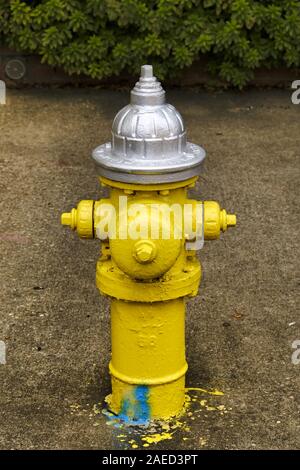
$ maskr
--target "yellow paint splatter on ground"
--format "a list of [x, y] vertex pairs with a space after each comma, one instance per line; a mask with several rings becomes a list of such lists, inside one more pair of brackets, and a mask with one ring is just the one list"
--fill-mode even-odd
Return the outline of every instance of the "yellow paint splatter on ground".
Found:
[[151, 444], [155, 443], [155, 444], [164, 440], [168, 440], [173, 438], [172, 437], [173, 433], [161, 432], [163, 433], [159, 433], [148, 435], [142, 436], [142, 440], [149, 444]]
[[215, 389], [210, 391], [208, 390], [196, 387], [190, 387], [185, 389], [187, 392], [192, 391], [196, 391], [207, 394], [217, 396], [223, 396], [224, 394], [223, 392]]
[[93, 410], [94, 414], [99, 415], [97, 414], [101, 414], [101, 409], [100, 411], [99, 406], [98, 404], [94, 404], [93, 406]]
[[[119, 429], [118, 435], [116, 431], [115, 437], [122, 449], [155, 448], [156, 445], [166, 440], [176, 439], [176, 443], [180, 441], [194, 440], [195, 438], [193, 431], [197, 425], [196, 421], [201, 415], [203, 420], [207, 418], [206, 411], [213, 411], [225, 417], [225, 415], [231, 408], [226, 409], [225, 405], [219, 402], [220, 398], [224, 396], [223, 392], [215, 389], [209, 390], [197, 387], [186, 388], [185, 403], [182, 412], [179, 416], [167, 420], [155, 421], [150, 421], [147, 426], [129, 426], [121, 421], [106, 408], [100, 411], [99, 405], [94, 405], [93, 411], [96, 416], [101, 412], [108, 417], [107, 424], [114, 428]], [[200, 436], [196, 445], [203, 447], [207, 446], [208, 436]], [[109, 404], [110, 395], [104, 400]], [[120, 433], [120, 428], [122, 428], [122, 433]]]
[[72, 404], [71, 403], [70, 408], [76, 410], [81, 408], [81, 405], [79, 404]]
[[[222, 415], [223, 414], [228, 412], [225, 406], [226, 405], [211, 406], [213, 405], [208, 404], [208, 400], [204, 399], [203, 400], [199, 400], [199, 403], [202, 408], [205, 408], [206, 411], [220, 411]], [[200, 411], [201, 410], [195, 410], [196, 413]]]
[[76, 403], [74, 404], [70, 404], [69, 406], [71, 411], [71, 415], [82, 416], [83, 416], [91, 411], [83, 407], [83, 405]]

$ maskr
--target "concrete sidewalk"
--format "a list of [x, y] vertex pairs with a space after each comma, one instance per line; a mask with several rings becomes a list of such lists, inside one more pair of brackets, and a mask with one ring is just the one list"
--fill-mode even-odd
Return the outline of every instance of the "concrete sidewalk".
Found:
[[223, 390], [224, 396], [210, 395], [200, 391], [190, 391], [191, 403], [186, 415], [167, 427], [153, 427], [148, 430], [118, 429], [101, 412], [104, 398], [110, 388], [107, 366], [110, 354], [109, 302], [99, 296], [95, 286], [95, 266], [99, 250], [98, 241], [80, 241], [75, 234], [60, 226], [60, 213], [73, 207], [79, 200], [99, 197], [99, 188], [94, 165], [90, 157], [92, 148], [109, 139], [112, 120], [117, 110], [128, 102], [128, 93], [109, 90], [80, 89], [38, 90], [8, 91], [8, 103], [0, 108], [1, 142], [1, 290], [0, 339], [7, 345], [7, 365], [0, 365], [0, 449], [125, 448], [188, 449], [257, 449], [264, 448], [281, 449], [300, 448], [300, 365], [292, 365], [292, 342], [300, 337], [300, 318], [296, 307], [299, 267], [299, 182], [300, 106], [291, 105], [290, 92], [281, 90], [207, 94], [203, 92], [170, 90], [167, 98], [184, 116], [190, 140], [205, 146], [207, 153], [205, 172], [191, 195], [205, 199], [216, 199], [228, 210], [238, 214], [238, 226], [225, 234], [220, 241], [207, 242], [200, 255], [204, 273], [199, 295], [189, 303], [186, 324], [187, 357], [189, 362], [188, 387]]

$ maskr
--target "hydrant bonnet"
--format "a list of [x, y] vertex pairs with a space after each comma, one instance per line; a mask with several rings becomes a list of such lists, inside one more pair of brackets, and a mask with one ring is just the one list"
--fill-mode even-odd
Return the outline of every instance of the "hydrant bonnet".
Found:
[[165, 92], [161, 85], [153, 75], [152, 65], [143, 65], [141, 69], [141, 76], [131, 93], [131, 102], [117, 113], [112, 126], [112, 141], [100, 146], [93, 151], [93, 157], [98, 164], [100, 175], [104, 176], [113, 180], [127, 183], [150, 184], [183, 181], [199, 174], [201, 164], [205, 157], [204, 148], [186, 141], [186, 131], [181, 115], [173, 106], [165, 102]]

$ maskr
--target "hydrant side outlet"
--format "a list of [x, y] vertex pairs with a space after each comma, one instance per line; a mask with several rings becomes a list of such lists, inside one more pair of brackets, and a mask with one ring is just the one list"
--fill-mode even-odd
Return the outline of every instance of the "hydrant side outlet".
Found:
[[229, 214], [214, 201], [197, 201], [189, 199], [187, 190], [195, 185], [206, 152], [197, 145], [187, 142], [185, 128], [182, 118], [176, 109], [165, 101], [165, 93], [161, 85], [153, 75], [152, 65], [144, 65], [141, 70], [141, 76], [131, 93], [131, 102], [117, 113], [112, 126], [112, 141], [96, 148], [92, 154], [99, 167], [100, 183], [109, 188], [109, 197], [98, 201], [82, 201], [68, 213], [62, 214], [61, 223], [77, 231], [80, 238], [97, 238], [101, 240], [102, 253], [97, 263], [96, 284], [101, 294], [111, 298], [111, 328], [112, 354], [109, 366], [112, 383], [112, 393], [109, 399], [110, 410], [126, 423], [144, 424], [152, 419], [166, 419], [181, 413], [185, 398], [185, 376], [187, 369], [185, 354], [185, 305], [187, 299], [197, 294], [201, 276], [201, 267], [196, 255], [204, 240], [216, 239], [231, 226], [236, 225], [236, 215]]

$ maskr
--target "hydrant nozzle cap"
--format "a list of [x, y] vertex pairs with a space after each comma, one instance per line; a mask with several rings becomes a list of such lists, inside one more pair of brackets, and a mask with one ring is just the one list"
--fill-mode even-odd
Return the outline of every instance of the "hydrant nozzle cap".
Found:
[[234, 214], [227, 214], [227, 226], [235, 226], [237, 222], [236, 215]]
[[71, 213], [63, 213], [61, 216], [61, 224], [64, 225], [70, 225], [71, 223]]
[[220, 227], [223, 232], [224, 232], [229, 228], [227, 227], [235, 226], [237, 222], [236, 219], [236, 215], [234, 214], [227, 214], [227, 211], [224, 209], [220, 211]]
[[61, 224], [64, 225], [71, 226], [69, 227], [73, 230], [76, 228], [77, 224], [77, 211], [74, 207], [71, 212], [61, 214]]

